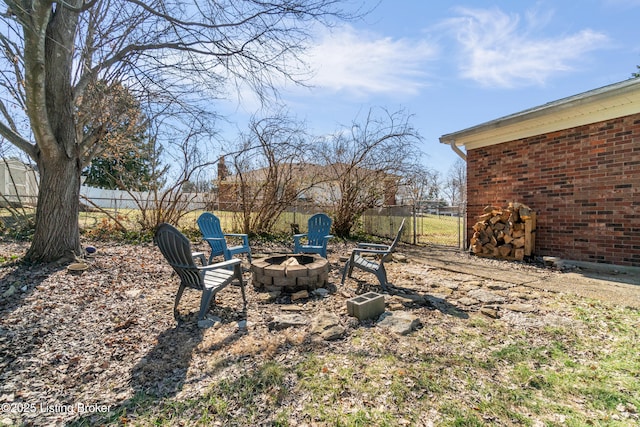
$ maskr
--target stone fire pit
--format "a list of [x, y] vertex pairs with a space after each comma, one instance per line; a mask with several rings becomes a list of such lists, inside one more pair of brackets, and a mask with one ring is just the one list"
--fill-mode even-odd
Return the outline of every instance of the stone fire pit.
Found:
[[295, 254], [293, 255], [282, 254], [256, 260], [252, 262], [251, 267], [253, 286], [257, 289], [263, 289], [269, 291], [275, 291], [296, 292], [302, 290], [314, 290], [318, 288], [323, 287], [327, 284], [329, 268], [328, 261], [320, 256], [315, 254]]

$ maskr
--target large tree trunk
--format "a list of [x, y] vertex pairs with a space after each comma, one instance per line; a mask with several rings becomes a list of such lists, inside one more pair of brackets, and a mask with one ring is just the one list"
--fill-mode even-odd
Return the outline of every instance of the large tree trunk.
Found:
[[46, 162], [46, 167], [40, 169], [40, 184], [37, 208], [35, 230], [31, 246], [26, 255], [27, 260], [37, 262], [68, 261], [73, 260], [75, 255], [80, 254], [79, 228], [78, 220], [79, 214], [80, 167], [79, 160], [60, 155], [58, 160]]
[[25, 53], [25, 63], [27, 67], [28, 86], [32, 92], [28, 98], [28, 110], [34, 135], [39, 149], [36, 158], [40, 175], [40, 184], [37, 207], [35, 230], [31, 246], [25, 257], [29, 261], [40, 262], [71, 261], [80, 251], [78, 215], [81, 165], [79, 144], [74, 113], [74, 97], [72, 81], [74, 41], [78, 20], [78, 12], [73, 9], [81, 6], [82, 0], [71, 0], [64, 6], [47, 2], [47, 6], [39, 5], [37, 26], [25, 30], [25, 40], [36, 52]]

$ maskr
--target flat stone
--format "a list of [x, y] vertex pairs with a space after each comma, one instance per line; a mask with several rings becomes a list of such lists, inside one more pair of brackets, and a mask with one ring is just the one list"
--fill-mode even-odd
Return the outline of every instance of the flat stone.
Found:
[[301, 312], [305, 310], [303, 307], [296, 305], [283, 305], [281, 308], [282, 311], [291, 312]]
[[481, 302], [488, 304], [497, 303], [501, 303], [505, 301], [505, 298], [492, 292], [488, 291], [484, 289], [476, 289], [468, 292], [466, 296], [476, 299]]
[[271, 302], [275, 300], [275, 297], [273, 297], [269, 294], [271, 293], [257, 293], [257, 296], [258, 302], [263, 303], [267, 303]]
[[291, 300], [294, 301], [305, 299], [309, 298], [309, 292], [306, 290], [302, 290], [297, 292], [296, 292], [291, 295]]
[[442, 287], [440, 288], [436, 288], [434, 293], [446, 296], [450, 296], [452, 294], [454, 290], [450, 288], [446, 287]]
[[408, 259], [405, 255], [398, 253], [394, 253], [392, 256], [394, 261], [401, 263], [408, 263]]
[[322, 312], [313, 319], [311, 326], [311, 333], [318, 336], [326, 341], [335, 340], [343, 337], [346, 331], [344, 327], [340, 325], [340, 319], [336, 314], [327, 312]]
[[459, 285], [457, 282], [445, 281], [441, 283], [441, 286], [451, 290], [455, 290], [459, 289]]
[[476, 287], [482, 286], [482, 282], [477, 280], [468, 280], [470, 281], [465, 281], [464, 284], [469, 286]]
[[208, 316], [207, 318], [198, 321], [198, 327], [202, 329], [210, 328], [211, 327], [222, 321], [222, 319], [216, 316]]
[[268, 326], [269, 330], [281, 330], [293, 327], [300, 327], [307, 326], [308, 322], [307, 318], [299, 314], [282, 314], [284, 315], [277, 316], [271, 321], [269, 322]]
[[388, 309], [391, 311], [403, 310], [405, 306], [404, 305], [404, 304], [397, 302], [390, 302], [388, 305]]
[[458, 300], [458, 302], [462, 305], [467, 306], [471, 306], [477, 304], [478, 304], [478, 300], [468, 297], [463, 297]]
[[528, 313], [536, 311], [536, 307], [531, 304], [527, 304], [515, 303], [513, 304], [507, 304], [503, 306], [504, 308], [512, 311], [524, 313]]
[[316, 296], [323, 298], [327, 296], [330, 292], [328, 289], [323, 288], [320, 288], [313, 290], [311, 293]]
[[380, 316], [382, 319], [376, 324], [380, 327], [388, 329], [401, 335], [406, 335], [415, 330], [421, 325], [420, 319], [416, 316], [403, 311], [396, 311], [392, 313], [387, 312]]

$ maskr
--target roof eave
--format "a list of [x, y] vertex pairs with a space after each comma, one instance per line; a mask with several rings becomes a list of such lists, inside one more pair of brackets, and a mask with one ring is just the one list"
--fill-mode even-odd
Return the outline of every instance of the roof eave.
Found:
[[640, 79], [630, 79], [625, 81], [562, 99], [452, 133], [443, 135], [439, 139], [441, 143], [472, 149], [506, 142], [620, 117], [640, 112]]

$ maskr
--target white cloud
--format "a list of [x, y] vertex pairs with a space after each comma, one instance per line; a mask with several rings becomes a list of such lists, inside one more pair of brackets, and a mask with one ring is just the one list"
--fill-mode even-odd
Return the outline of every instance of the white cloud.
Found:
[[457, 9], [462, 16], [447, 21], [444, 26], [453, 33], [462, 47], [460, 70], [462, 76], [479, 82], [484, 85], [491, 86], [510, 87], [523, 85], [542, 84], [549, 78], [558, 73], [572, 70], [588, 52], [603, 47], [608, 41], [607, 35], [588, 29], [573, 34], [550, 37], [540, 36], [541, 28], [549, 18], [547, 14], [542, 22], [535, 13], [526, 13], [526, 22], [522, 23], [519, 15], [515, 14], [508, 15], [500, 10]]
[[334, 92], [347, 92], [352, 95], [384, 94], [415, 95], [426, 85], [426, 62], [436, 59], [437, 47], [423, 40], [394, 39], [369, 32], [357, 31], [351, 27], [345, 26], [331, 32], [325, 31], [320, 34], [319, 43], [311, 47], [308, 53], [309, 65], [315, 74], [309, 83], [317, 87]]

